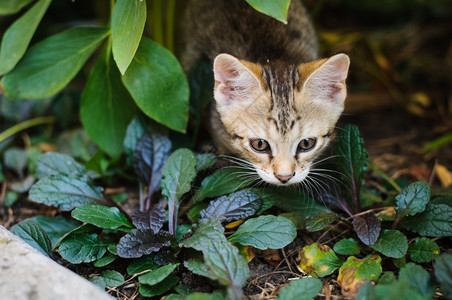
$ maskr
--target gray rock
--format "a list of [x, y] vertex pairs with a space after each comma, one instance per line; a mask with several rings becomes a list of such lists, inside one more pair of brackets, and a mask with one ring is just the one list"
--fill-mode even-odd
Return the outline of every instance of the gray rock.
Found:
[[0, 226], [0, 299], [11, 300], [27, 300], [25, 299], [42, 300], [54, 299], [63, 300], [83, 300], [108, 300], [115, 299], [90, 282], [41, 254], [18, 237], [11, 233], [2, 226]]

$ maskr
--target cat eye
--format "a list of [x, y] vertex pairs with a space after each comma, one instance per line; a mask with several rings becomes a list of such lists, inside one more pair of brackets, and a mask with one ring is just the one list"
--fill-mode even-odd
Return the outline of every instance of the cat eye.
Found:
[[308, 138], [306, 139], [301, 140], [297, 148], [297, 150], [301, 152], [305, 152], [309, 151], [315, 147], [317, 139], [315, 138]]
[[270, 150], [270, 146], [268, 142], [266, 140], [260, 139], [252, 139], [254, 140], [250, 140], [250, 144], [254, 151], [255, 150], [257, 152], [266, 152]]

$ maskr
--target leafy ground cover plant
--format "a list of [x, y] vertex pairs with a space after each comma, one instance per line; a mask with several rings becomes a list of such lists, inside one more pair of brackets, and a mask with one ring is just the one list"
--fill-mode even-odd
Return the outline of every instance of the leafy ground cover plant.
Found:
[[[303, 224], [296, 222], [298, 228], [311, 232], [352, 228], [345, 237], [329, 245], [317, 242], [305, 246], [298, 252], [298, 267], [301, 273], [312, 277], [290, 285], [280, 290], [280, 299], [306, 292], [302, 289], [309, 288], [311, 294], [306, 294], [306, 300], [318, 294], [323, 283], [317, 278], [336, 277], [342, 294], [347, 297], [386, 299], [390, 297], [408, 297], [433, 298], [437, 287], [446, 295], [450, 278], [450, 254], [442, 253], [434, 239], [452, 235], [450, 195], [432, 196], [429, 185], [424, 182], [415, 182], [405, 187], [398, 194], [396, 184], [388, 185], [393, 189], [384, 200], [364, 197], [368, 194], [362, 184], [368, 158], [356, 126], [348, 125], [339, 132], [334, 151], [342, 151], [349, 144], [348, 159], [336, 159], [337, 170], [362, 170], [349, 180], [337, 179], [340, 184], [319, 185], [318, 200], [327, 199], [322, 206], [308, 205], [309, 211], [301, 209], [277, 216], [273, 207], [300, 206], [300, 196], [292, 190], [277, 198], [273, 189], [243, 186], [237, 176], [238, 167], [228, 167], [217, 170], [211, 175], [202, 177], [202, 171], [212, 167], [218, 158], [209, 154], [196, 154], [186, 148], [171, 150], [171, 141], [164, 135], [148, 132], [139, 138], [125, 137], [125, 148], [134, 149], [128, 156], [143, 187], [140, 191], [151, 209], [137, 210], [130, 216], [105, 195], [95, 181], [96, 174], [66, 155], [49, 152], [36, 159], [36, 173], [39, 179], [32, 187], [29, 194], [30, 200], [57, 207], [63, 211], [71, 211], [72, 220], [60, 217], [35, 217], [15, 225], [11, 230], [49, 256], [55, 258], [55, 252], [71, 264], [89, 263], [102, 270], [92, 281], [103, 287], [124, 284], [124, 274], [106, 268], [118, 259], [128, 265], [126, 277], [137, 275], [140, 292], [145, 298], [165, 294], [168, 299], [186, 297], [188, 292], [178, 282], [181, 269], [217, 282], [220, 288], [211, 297], [224, 297], [228, 299], [239, 299], [249, 276], [248, 262], [250, 250], [282, 249], [297, 237], [297, 229], [290, 220], [301, 219]], [[145, 132], [138, 121], [134, 120], [129, 126], [128, 133]], [[245, 221], [228, 233], [224, 227], [236, 221]], [[217, 180], [225, 175], [236, 175], [234, 180]], [[358, 207], [352, 193], [360, 190]]]
[[[448, 251], [452, 229], [451, 194], [434, 194], [427, 182], [402, 183], [392, 180], [369, 161], [363, 140], [356, 126], [349, 125], [339, 130], [334, 149], [336, 159], [320, 179], [317, 174], [304, 188], [278, 189], [260, 186], [242, 177], [244, 171], [238, 166], [218, 167], [223, 158], [210, 154], [193, 151], [203, 109], [209, 101], [211, 87], [203, 83], [212, 81], [201, 60], [186, 79], [175, 57], [162, 44], [171, 50], [172, 30], [164, 32], [159, 9], [163, 1], [112, 1], [109, 26], [98, 28], [73, 28], [49, 37], [27, 49], [37, 27], [50, 4], [51, 0], [30, 1], [3, 1], [0, 12], [12, 13], [31, 3], [26, 11], [4, 33], [0, 55], [0, 72], [5, 93], [12, 98], [49, 98], [27, 103], [32, 107], [51, 102], [60, 92], [93, 58], [93, 67], [81, 96], [80, 114], [84, 129], [62, 135], [57, 143], [65, 154], [53, 152], [32, 145], [25, 150], [13, 146], [5, 150], [0, 168], [0, 183], [8, 177], [16, 179], [4, 194], [3, 205], [10, 206], [25, 192], [32, 202], [57, 208], [58, 216], [37, 215], [17, 224], [10, 229], [44, 254], [74, 269], [91, 268], [90, 280], [102, 288], [116, 288], [134, 283], [143, 297], [164, 297], [168, 299], [240, 299], [251, 276], [249, 262], [255, 254], [291, 246], [297, 250], [290, 254], [299, 271], [290, 274], [297, 279], [270, 296], [280, 299], [309, 299], [326, 294], [330, 287], [338, 289], [337, 294], [356, 299], [429, 299], [435, 297], [452, 298], [452, 257]], [[39, 124], [64, 123], [68, 113], [61, 117], [40, 117], [17, 124], [0, 134], [0, 151], [14, 133]], [[284, 22], [290, 1], [247, 1], [254, 7]], [[140, 210], [125, 210], [131, 192], [112, 193], [111, 188], [120, 181], [132, 182], [140, 200]], [[204, 278], [209, 290], [202, 293], [193, 286], [184, 285], [181, 280], [185, 273]], [[384, 188], [377, 190], [365, 183], [370, 169]], [[176, 134], [187, 129], [189, 108], [195, 124], [191, 135]], [[170, 25], [174, 16], [174, 1], [168, 0], [166, 22]], [[148, 16], [152, 21], [153, 41], [143, 36]], [[2, 106], [13, 111], [18, 100], [2, 97]], [[306, 236], [319, 237], [305, 245], [294, 239]], [[188, 85], [191, 89], [189, 107]], [[18, 34], [25, 38], [13, 39]]]

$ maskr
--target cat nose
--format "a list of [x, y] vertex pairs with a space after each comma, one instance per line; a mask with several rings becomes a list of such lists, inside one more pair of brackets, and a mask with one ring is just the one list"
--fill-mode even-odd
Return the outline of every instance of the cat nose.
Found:
[[278, 174], [274, 173], [274, 175], [281, 183], [285, 183], [289, 181], [295, 174], [295, 173], [287, 175], [283, 174]]

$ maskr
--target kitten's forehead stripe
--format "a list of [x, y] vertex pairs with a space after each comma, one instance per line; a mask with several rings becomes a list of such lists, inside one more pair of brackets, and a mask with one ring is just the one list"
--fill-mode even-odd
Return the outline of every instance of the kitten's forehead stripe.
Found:
[[300, 76], [296, 67], [291, 65], [287, 66], [272, 65], [263, 67], [262, 75], [270, 90], [271, 98], [270, 112], [276, 112], [276, 118], [275, 123], [278, 130], [284, 136], [293, 126], [293, 120], [295, 119], [298, 112], [295, 104], [294, 95], [296, 88], [299, 84]]

